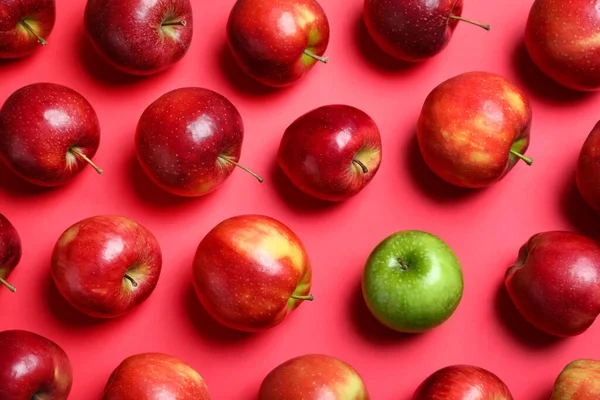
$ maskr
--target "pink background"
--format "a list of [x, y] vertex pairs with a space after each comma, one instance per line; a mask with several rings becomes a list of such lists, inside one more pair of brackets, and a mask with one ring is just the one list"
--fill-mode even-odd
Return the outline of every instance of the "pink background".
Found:
[[[569, 92], [544, 77], [532, 64], [521, 44], [531, 1], [507, 0], [501, 4], [467, 0], [463, 16], [492, 24], [491, 32], [460, 23], [449, 47], [432, 61], [409, 67], [393, 61], [375, 49], [362, 24], [362, 0], [320, 0], [331, 23], [330, 64], [317, 66], [298, 84], [286, 90], [267, 90], [242, 75], [226, 50], [224, 27], [234, 0], [194, 1], [195, 33], [189, 54], [172, 69], [150, 78], [134, 79], [115, 73], [98, 60], [84, 40], [82, 18], [85, 1], [57, 0], [57, 23], [46, 48], [27, 59], [0, 64], [0, 100], [22, 86], [39, 81], [59, 82], [80, 91], [96, 108], [104, 134], [95, 160], [106, 172], [99, 177], [90, 167], [71, 184], [56, 190], [41, 190], [24, 184], [1, 167], [0, 208], [21, 233], [24, 255], [10, 281], [18, 287], [17, 295], [0, 289], [0, 329], [27, 328], [57, 341], [68, 353], [74, 365], [73, 399], [98, 399], [111, 370], [126, 356], [147, 351], [167, 352], [188, 361], [204, 376], [214, 399], [254, 399], [262, 378], [279, 363], [304, 353], [321, 352], [343, 358], [360, 371], [374, 400], [409, 399], [416, 386], [434, 370], [454, 363], [469, 363], [490, 369], [507, 382], [516, 399], [547, 400], [554, 380], [566, 363], [580, 357], [600, 358], [600, 322], [576, 339], [556, 340], [537, 332], [520, 318], [501, 289], [504, 272], [517, 256], [518, 248], [535, 232], [568, 228], [594, 234], [600, 221], [580, 199], [574, 185], [574, 169], [579, 149], [598, 118], [599, 96]], [[215, 324], [202, 310], [192, 291], [191, 264], [195, 248], [204, 235], [222, 219], [244, 213], [261, 213], [280, 219], [298, 234], [309, 251], [314, 270], [314, 303], [302, 305], [285, 323], [266, 333], [247, 335], [229, 331]], [[533, 168], [521, 163], [499, 185], [472, 193], [448, 186], [427, 171], [416, 146], [415, 127], [423, 100], [432, 88], [447, 78], [473, 69], [499, 73], [523, 87], [532, 99], [534, 114], [532, 142], [528, 155], [536, 159]], [[239, 108], [247, 130], [241, 161], [267, 178], [263, 185], [238, 170], [217, 192], [204, 198], [182, 200], [163, 193], [146, 179], [134, 159], [133, 135], [139, 116], [150, 103], [165, 92], [181, 86], [201, 86], [221, 92]], [[159, 239], [164, 255], [164, 270], [155, 292], [143, 306], [125, 317], [109, 321], [90, 320], [70, 308], [58, 294], [50, 278], [49, 261], [53, 245], [65, 228], [82, 218], [105, 213], [123, 214], [148, 226]], [[388, 331], [373, 320], [364, 306], [359, 289], [362, 266], [373, 247], [387, 235], [403, 229], [422, 229], [440, 236], [457, 252], [465, 271], [464, 299], [452, 319], [438, 329], [424, 335], [406, 336]], [[342, 205], [328, 205], [303, 196], [288, 183], [274, 164], [281, 134], [293, 120], [314, 107], [341, 102], [361, 108], [377, 121], [383, 136], [383, 163], [377, 176], [363, 193]]]

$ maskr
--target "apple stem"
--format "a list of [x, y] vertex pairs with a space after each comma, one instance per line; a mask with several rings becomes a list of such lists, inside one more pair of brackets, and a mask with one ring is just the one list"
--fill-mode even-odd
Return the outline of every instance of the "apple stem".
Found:
[[74, 148], [70, 148], [69, 151], [71, 152], [82, 159], [88, 163], [100, 174], [102, 174], [103, 172], [104, 171], [95, 164], [84, 154], [80, 151]]
[[45, 40], [38, 35], [28, 23], [24, 20], [23, 19], [20, 23], [36, 38], [40, 45], [44, 46], [47, 44], [46, 40]]
[[312, 301], [314, 300], [314, 296], [312, 294], [310, 295], [304, 296], [296, 295], [292, 295], [291, 297], [296, 300], [301, 300]]
[[313, 58], [323, 63], [328, 63], [329, 60], [328, 57], [322, 57], [317, 55], [306, 49], [304, 50], [304, 54]]
[[461, 21], [469, 23], [480, 27], [488, 31], [492, 30], [491, 29], [491, 26], [487, 24], [482, 24], [475, 21], [463, 18], [458, 16], [452, 15], [450, 15], [450, 18]]
[[0, 278], [0, 284], [3, 284], [5, 286], [14, 293], [15, 291], [16, 293], [16, 287], [15, 287], [7, 282], [7, 281], [2, 278]]
[[397, 261], [399, 262], [401, 269], [406, 271], [409, 270], [409, 266], [402, 258], [398, 258]]
[[249, 169], [245, 167], [225, 156], [220, 156], [218, 157], [238, 167], [247, 172], [256, 178], [260, 183], [264, 183], [264, 179]]
[[184, 26], [184, 28], [187, 24], [186, 20], [180, 20], [182, 21], [168, 22], [164, 22], [160, 25], [163, 26], [176, 26], [174, 25]]
[[133, 287], [137, 287], [138, 285], [138, 283], [130, 276], [126, 274], [125, 273], [124, 278], [130, 281]]
[[510, 152], [513, 155], [524, 161], [527, 165], [531, 166], [533, 163], [533, 159], [530, 158], [516, 151], [511, 149]]
[[360, 161], [356, 159], [353, 159], [353, 162], [360, 166], [362, 170], [363, 173], [368, 173], [369, 171], [365, 164]]

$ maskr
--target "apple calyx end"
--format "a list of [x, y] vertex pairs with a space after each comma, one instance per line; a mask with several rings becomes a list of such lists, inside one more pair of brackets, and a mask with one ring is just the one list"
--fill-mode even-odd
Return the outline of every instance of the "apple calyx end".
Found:
[[359, 160], [355, 159], [353, 159], [352, 162], [356, 164], [361, 168], [363, 173], [366, 174], [369, 172], [369, 171], [366, 165]]
[[69, 147], [69, 152], [73, 153], [75, 155], [85, 161], [91, 166], [95, 169], [98, 174], [102, 174], [104, 171], [99, 167], [81, 151], [75, 147], [71, 147], [70, 149]]
[[33, 29], [27, 22], [26, 20], [21, 20], [20, 23], [29, 33], [33, 35], [41, 46], [45, 46], [47, 45], [47, 41], [37, 34]]
[[138, 283], [130, 276], [127, 274], [125, 274], [124, 277], [124, 279], [128, 280], [134, 288], [138, 287]]
[[314, 300], [314, 296], [311, 294], [305, 296], [297, 295], [292, 295], [291, 298], [296, 300], [307, 301], [312, 301]]
[[525, 162], [527, 165], [531, 166], [533, 163], [534, 162], [532, 158], [526, 156], [516, 151], [511, 149], [509, 153], [516, 157]]
[[1, 284], [8, 288], [11, 292], [15, 293], [16, 291], [16, 287], [10, 284], [5, 280], [2, 278], [0, 278], [0, 284]]
[[488, 31], [492, 30], [491, 29], [491, 25], [487, 24], [482, 24], [475, 21], [463, 18], [459, 16], [451, 15], [450, 14], [449, 18], [464, 22], [469, 23], [476, 26], [480, 27]]
[[225, 156], [219, 155], [218, 158], [230, 163], [239, 168], [240, 168], [255, 177], [259, 182], [259, 183], [263, 183], [264, 179], [260, 176], [248, 168], [245, 167], [233, 160], [227, 156]]
[[317, 55], [314, 53], [306, 49], [303, 52], [304, 54], [317, 60], [325, 64], [326, 64], [329, 62], [329, 58], [328, 57], [324, 57]]

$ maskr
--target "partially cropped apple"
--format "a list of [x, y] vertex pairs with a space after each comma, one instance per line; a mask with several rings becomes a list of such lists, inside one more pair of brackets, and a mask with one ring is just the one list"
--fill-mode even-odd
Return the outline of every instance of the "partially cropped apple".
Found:
[[282, 138], [277, 157], [279, 165], [294, 185], [307, 194], [328, 201], [341, 201], [346, 200], [362, 191], [372, 180], [380, 167], [382, 156], [382, 147], [380, 133], [375, 121], [363, 111], [347, 105], [330, 105], [317, 108], [296, 119], [286, 130]]
[[3, 285], [14, 293], [16, 289], [14, 286], [7, 282], [7, 280], [12, 272], [19, 263], [22, 255], [22, 249], [20, 236], [18, 232], [11, 222], [2, 214], [0, 214], [0, 285]]
[[591, 131], [584, 143], [580, 152], [577, 166], [576, 179], [576, 184], [581, 195], [590, 207], [600, 214], [600, 122], [598, 122]]
[[555, 382], [551, 400], [595, 400], [600, 399], [600, 361], [592, 359], [579, 359], [568, 363], [557, 378]]
[[12, 59], [21, 58], [29, 55], [47, 44], [46, 40], [51, 33], [54, 27], [56, 16], [55, 0], [5, 0], [0, 3], [0, 59]]

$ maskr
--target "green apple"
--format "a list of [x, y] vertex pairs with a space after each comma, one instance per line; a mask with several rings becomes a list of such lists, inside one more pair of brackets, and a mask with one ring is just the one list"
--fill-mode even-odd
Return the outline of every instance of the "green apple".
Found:
[[462, 299], [463, 289], [463, 274], [458, 258], [449, 246], [439, 238], [427, 232], [412, 230], [393, 233], [383, 240], [372, 252], [367, 260], [362, 279], [363, 296], [370, 311], [381, 323], [397, 331], [409, 333], [420, 333], [441, 325], [453, 314]]

